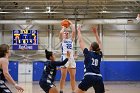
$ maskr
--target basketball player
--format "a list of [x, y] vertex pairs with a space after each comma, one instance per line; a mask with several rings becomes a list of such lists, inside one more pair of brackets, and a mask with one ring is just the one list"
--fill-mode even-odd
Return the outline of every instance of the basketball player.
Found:
[[68, 60], [70, 56], [70, 54], [71, 53], [67, 52], [67, 58], [62, 62], [57, 62], [55, 61], [55, 57], [53, 53], [49, 51], [45, 50], [46, 58], [51, 61], [47, 61], [47, 63], [45, 64], [43, 73], [39, 83], [41, 88], [46, 92], [44, 93], [58, 93], [58, 91], [53, 83], [54, 81], [54, 80], [56, 73], [56, 66], [61, 66], [65, 64], [66, 64], [66, 63]]
[[0, 93], [12, 93], [6, 85], [5, 86], [4, 79], [5, 79], [10, 83], [17, 89], [19, 93], [21, 93], [25, 90], [17, 84], [12, 78], [8, 71], [9, 59], [10, 53], [9, 46], [5, 44], [1, 44], [3, 45], [0, 45], [0, 70], [1, 68], [0, 73]]
[[61, 59], [64, 60], [66, 56], [66, 52], [69, 51], [71, 55], [70, 54], [70, 58], [67, 63], [68, 64], [66, 64], [62, 67], [61, 68], [61, 72], [60, 87], [60, 93], [63, 93], [64, 85], [65, 85], [65, 81], [67, 73], [67, 71], [69, 72], [70, 76], [70, 81], [72, 92], [73, 93], [74, 93], [75, 89], [75, 83], [76, 85], [75, 79], [76, 69], [76, 65], [73, 54], [73, 43], [75, 36], [75, 29], [73, 23], [70, 21], [69, 21], [71, 25], [72, 30], [72, 34], [70, 38], [69, 36], [69, 32], [65, 30], [68, 30], [68, 28], [65, 28], [63, 25], [61, 30], [59, 36], [61, 42], [61, 46], [62, 52]]
[[100, 64], [102, 56], [103, 56], [101, 51], [100, 50], [102, 46], [96, 29], [98, 28], [94, 27], [93, 28], [93, 32], [96, 38], [97, 42], [90, 43], [92, 44], [90, 45], [89, 49], [86, 48], [84, 42], [82, 38], [81, 32], [79, 31], [81, 31], [81, 27], [79, 25], [78, 30], [78, 35], [80, 47], [83, 51], [85, 59], [84, 60], [84, 77], [80, 84], [78, 86], [78, 90], [77, 88], [76, 93], [84, 93], [91, 87], [93, 87], [95, 91], [95, 93], [105, 93], [103, 81], [102, 76], [100, 73]]

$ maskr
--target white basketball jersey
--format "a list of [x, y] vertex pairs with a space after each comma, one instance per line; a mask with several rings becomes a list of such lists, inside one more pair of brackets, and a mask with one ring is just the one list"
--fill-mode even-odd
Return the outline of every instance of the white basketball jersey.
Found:
[[71, 38], [67, 39], [63, 39], [61, 44], [62, 48], [62, 55], [65, 55], [67, 52], [68, 50], [71, 54], [72, 56], [73, 54], [73, 42]]

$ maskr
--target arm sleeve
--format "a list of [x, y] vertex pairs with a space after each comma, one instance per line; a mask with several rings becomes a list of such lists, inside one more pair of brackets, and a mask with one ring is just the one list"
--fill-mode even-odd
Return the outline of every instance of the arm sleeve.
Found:
[[61, 66], [66, 64], [68, 60], [68, 59], [67, 57], [64, 61], [60, 62], [52, 62], [51, 65], [54, 66]]

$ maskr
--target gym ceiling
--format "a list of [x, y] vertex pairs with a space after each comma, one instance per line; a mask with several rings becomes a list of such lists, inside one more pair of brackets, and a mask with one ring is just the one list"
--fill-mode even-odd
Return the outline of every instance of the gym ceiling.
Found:
[[62, 19], [66, 18], [70, 19], [75, 18], [75, 16], [80, 19], [107, 19], [124, 19], [129, 19], [136, 18], [137, 14], [140, 13], [140, 0], [0, 0], [0, 19], [4, 20], [27, 19], [34, 19], [34, 20], [38, 19], [42, 20], [43, 19]]

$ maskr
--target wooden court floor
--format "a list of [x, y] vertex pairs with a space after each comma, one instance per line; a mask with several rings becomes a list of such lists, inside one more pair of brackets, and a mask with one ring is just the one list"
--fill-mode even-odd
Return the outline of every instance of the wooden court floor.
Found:
[[[106, 92], [104, 93], [140, 93], [140, 81], [138, 82], [123, 82], [125, 81], [117, 82], [111, 82], [107, 81], [103, 83], [105, 83], [105, 88]], [[38, 83], [38, 82], [29, 83], [25, 82], [27, 83], [20, 83], [20, 86], [21, 84], [24, 88], [26, 90], [22, 93], [45, 93], [40, 87]], [[64, 93], [71, 93], [70, 82], [67, 81], [65, 86]], [[14, 87], [9, 84], [6, 85], [11, 89], [11, 91], [14, 93], [18, 93], [15, 89]], [[94, 89], [92, 88], [91, 88], [85, 93], [94, 93]], [[59, 87], [59, 82], [57, 82], [59, 81], [55, 82], [55, 84], [57, 87], [58, 89]], [[77, 84], [79, 83], [78, 81]]]

